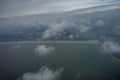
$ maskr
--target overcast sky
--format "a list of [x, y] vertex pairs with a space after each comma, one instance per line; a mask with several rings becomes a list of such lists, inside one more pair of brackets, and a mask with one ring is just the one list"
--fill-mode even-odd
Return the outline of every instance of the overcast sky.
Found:
[[86, 8], [96, 6], [111, 4], [118, 3], [120, 2], [120, 0], [0, 0], [0, 17], [4, 17], [19, 16], [26, 15], [37, 14], [52, 13], [57, 13], [61, 12], [70, 11], [72, 10]]

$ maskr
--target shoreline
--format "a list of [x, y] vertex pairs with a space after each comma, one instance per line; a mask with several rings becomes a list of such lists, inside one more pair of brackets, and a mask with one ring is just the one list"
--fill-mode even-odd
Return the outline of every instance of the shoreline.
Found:
[[55, 41], [49, 40], [51, 41], [21, 41], [7, 42], [0, 42], [0, 44], [8, 44], [21, 43], [86, 43], [97, 44], [101, 43], [97, 40], [90, 40], [80, 41], [76, 41], [72, 40], [74, 41], [69, 40], [65, 40]]

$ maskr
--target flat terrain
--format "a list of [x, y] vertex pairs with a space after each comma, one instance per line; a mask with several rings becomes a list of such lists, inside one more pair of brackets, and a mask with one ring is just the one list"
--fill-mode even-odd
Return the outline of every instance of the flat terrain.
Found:
[[97, 40], [90, 40], [80, 41], [76, 41], [72, 40], [74, 41], [70, 40], [62, 40], [58, 41], [60, 40], [54, 41], [51, 40], [47, 41], [23, 41], [11, 42], [0, 42], [0, 44], [8, 44], [12, 43], [10, 44], [15, 43], [96, 43], [94, 44], [99, 43], [101, 43]]

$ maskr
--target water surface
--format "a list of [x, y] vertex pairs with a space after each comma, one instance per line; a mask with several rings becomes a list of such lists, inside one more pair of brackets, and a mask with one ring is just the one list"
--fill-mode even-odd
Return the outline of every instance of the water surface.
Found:
[[[99, 47], [100, 49], [100, 45], [99, 44], [87, 43], [9, 43], [5, 44], [0, 44], [0, 80], [15, 80], [22, 76], [23, 76], [24, 73], [29, 72], [37, 72], [41, 67], [46, 66], [47, 66], [54, 69], [59, 68], [63, 68], [62, 74], [60, 80], [120, 80], [120, 63], [116, 62], [110, 55], [106, 55], [101, 53]], [[51, 46], [55, 47], [55, 51], [49, 54], [41, 56], [35, 53], [35, 49], [37, 45], [40, 45]], [[81, 76], [79, 78], [75, 78], [79, 75]]]

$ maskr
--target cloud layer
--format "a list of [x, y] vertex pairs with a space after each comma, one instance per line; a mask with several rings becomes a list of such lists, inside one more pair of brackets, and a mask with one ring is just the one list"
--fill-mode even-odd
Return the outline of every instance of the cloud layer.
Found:
[[102, 52], [106, 54], [117, 53], [119, 52], [120, 54], [120, 45], [118, 43], [110, 41], [104, 41], [101, 46], [102, 46], [101, 49]]
[[53, 47], [47, 47], [44, 45], [39, 45], [34, 49], [36, 50], [34, 50], [36, 54], [43, 55], [45, 55], [53, 52], [54, 50], [55, 52], [55, 48]]
[[0, 16], [8, 17], [9, 16], [17, 16], [24, 15], [37, 14], [48, 13], [52, 13], [61, 12], [74, 10], [79, 9], [92, 7], [97, 6], [109, 4], [118, 3], [120, 2], [119, 0], [8, 0], [10, 1], [6, 0], [0, 0]]
[[58, 80], [60, 76], [63, 69], [59, 69], [55, 70], [50, 69], [47, 67], [42, 67], [38, 72], [34, 73], [30, 72], [26, 73], [25, 72], [22, 78], [18, 78], [17, 80]]

